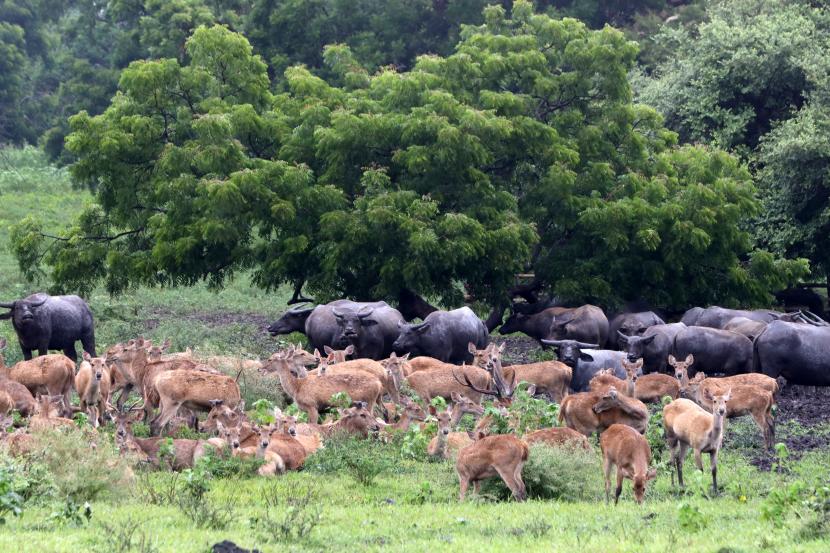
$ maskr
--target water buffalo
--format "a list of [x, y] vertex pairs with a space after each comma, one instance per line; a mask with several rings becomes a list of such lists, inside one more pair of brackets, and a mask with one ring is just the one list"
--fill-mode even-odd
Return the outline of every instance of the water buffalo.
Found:
[[587, 391], [592, 377], [600, 370], [606, 368], [614, 368], [614, 373], [618, 378], [625, 379], [627, 375], [621, 363], [627, 356], [624, 352], [598, 349], [599, 345], [570, 340], [555, 340], [541, 339], [542, 343], [554, 347], [559, 361], [571, 367], [573, 374], [570, 386], [574, 392]]
[[619, 314], [612, 319], [609, 325], [608, 341], [607, 346], [610, 349], [624, 349], [624, 345], [620, 338], [619, 334], [627, 336], [642, 336], [648, 328], [657, 325], [664, 325], [665, 323], [658, 315], [651, 311], [644, 311], [646, 312], [624, 313]]
[[818, 386], [830, 386], [830, 326], [816, 326], [779, 321], [773, 321], [756, 339], [754, 345], [754, 364], [756, 369], [768, 376], [775, 378], [782, 376], [791, 384]]
[[667, 356], [672, 353], [676, 335], [688, 327], [682, 323], [674, 323], [651, 326], [640, 336], [628, 336], [617, 334], [630, 361], [635, 361], [639, 358], [643, 358], [643, 374], [656, 372], [661, 373], [667, 372]]
[[12, 324], [17, 334], [24, 359], [28, 360], [32, 359], [32, 351], [37, 350], [39, 355], [45, 355], [50, 350], [60, 350], [73, 361], [77, 361], [75, 342], [81, 340], [83, 350], [96, 357], [93, 315], [87, 303], [76, 295], [54, 296], [39, 292], [21, 300], [0, 303], [0, 307], [11, 310], [0, 315], [0, 319], [12, 319]]
[[725, 325], [732, 319], [736, 317], [743, 317], [751, 320], [768, 323], [788, 315], [785, 313], [768, 310], [738, 310], [722, 308], [717, 306], [711, 306], [702, 311], [694, 324], [696, 326], [724, 329]]
[[745, 336], [754, 341], [761, 332], [767, 327], [767, 323], [760, 321], [754, 320], [744, 317], [735, 317], [724, 324], [724, 330], [731, 331]]
[[[693, 366], [694, 372], [701, 371], [709, 375], [716, 373], [723, 373], [730, 375], [751, 372], [753, 364], [752, 352], [753, 348], [752, 341], [745, 336], [730, 331], [698, 326], [693, 326], [682, 330], [676, 334], [672, 353], [678, 358], [683, 358], [689, 354], [693, 354], [695, 362]], [[694, 376], [691, 371], [689, 377]]]
[[697, 325], [697, 322], [704, 310], [704, 308], [700, 307], [693, 307], [686, 311], [682, 317], [680, 322], [688, 326], [693, 326]]
[[534, 314], [513, 313], [498, 331], [502, 334], [508, 334], [520, 331], [540, 341], [544, 339], [565, 339], [597, 344], [605, 344], [608, 332], [608, 321], [601, 309], [591, 305], [585, 305], [577, 308], [551, 307]]
[[447, 362], [458, 364], [473, 360], [467, 345], [472, 342], [478, 350], [486, 347], [489, 337], [488, 331], [483, 323], [470, 308], [465, 306], [451, 311], [437, 311], [430, 313], [421, 324], [399, 324], [400, 333], [392, 348], [399, 354], [409, 353], [413, 356], [428, 356]]
[[[403, 321], [401, 314], [384, 302], [356, 302], [349, 300], [337, 300], [324, 305], [319, 305], [313, 308], [294, 308], [288, 311], [268, 327], [268, 331], [274, 336], [294, 332], [303, 332], [308, 338], [312, 347], [323, 351], [326, 345], [335, 349], [343, 349], [349, 345], [355, 345], [355, 358], [364, 357], [379, 359], [387, 357], [392, 351], [392, 345], [398, 334], [397, 323]], [[351, 328], [346, 332], [346, 325]], [[363, 333], [363, 328], [370, 329]], [[336, 317], [335, 310], [340, 316]]]

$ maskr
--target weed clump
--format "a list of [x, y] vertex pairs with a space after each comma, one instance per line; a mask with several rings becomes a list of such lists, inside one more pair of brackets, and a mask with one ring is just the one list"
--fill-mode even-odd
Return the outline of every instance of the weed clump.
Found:
[[373, 483], [376, 477], [389, 471], [393, 468], [395, 455], [393, 448], [374, 440], [370, 440], [347, 436], [337, 436], [326, 442], [326, 447], [320, 449], [306, 459], [305, 466], [309, 471], [325, 474], [336, 473], [340, 471], [345, 471], [358, 482], [364, 485], [369, 485]]

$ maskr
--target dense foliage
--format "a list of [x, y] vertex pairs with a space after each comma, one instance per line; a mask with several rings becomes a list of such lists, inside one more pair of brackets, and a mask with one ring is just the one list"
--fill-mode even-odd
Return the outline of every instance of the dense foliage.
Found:
[[[503, 300], [516, 272], [530, 270], [556, 294], [608, 305], [639, 297], [670, 307], [694, 302], [759, 303], [768, 301], [768, 293], [804, 274], [806, 265], [755, 251], [742, 222], [759, 211], [750, 174], [734, 157], [705, 147], [675, 147], [675, 138], [652, 109], [632, 103], [627, 75], [636, 62], [637, 46], [611, 27], [594, 32], [578, 21], [535, 14], [529, 2], [515, 2], [511, 17], [498, 5], [484, 10], [485, 25], [466, 28], [453, 54], [421, 56], [408, 72], [388, 66], [370, 75], [347, 45], [327, 46], [324, 55], [329, 81], [298, 65], [285, 71], [285, 92], [274, 93], [266, 65], [243, 36], [220, 26], [197, 28], [180, 57], [134, 62], [121, 74], [118, 93], [102, 116], [73, 116], [67, 146], [78, 159], [71, 169], [76, 179], [97, 191], [97, 202], [82, 213], [72, 228], [44, 253], [58, 288], [88, 291], [100, 280], [114, 294], [136, 284], [191, 284], [204, 279], [218, 286], [239, 269], [253, 269], [256, 283], [269, 289], [288, 282], [322, 300], [342, 296], [395, 299], [409, 290], [450, 304], [460, 303], [463, 293], [494, 305]], [[15, 228], [13, 239], [22, 268], [34, 267], [46, 244], [38, 222], [29, 218]]]

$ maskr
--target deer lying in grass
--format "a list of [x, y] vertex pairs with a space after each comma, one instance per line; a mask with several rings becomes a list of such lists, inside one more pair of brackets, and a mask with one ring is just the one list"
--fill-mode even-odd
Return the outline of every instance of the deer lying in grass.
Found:
[[36, 402], [36, 413], [29, 419], [28, 428], [31, 431], [35, 431], [47, 429], [63, 428], [76, 428], [74, 421], [60, 416], [61, 413], [66, 412], [63, 403], [63, 395], [58, 395], [54, 396], [40, 395]]
[[640, 432], [645, 433], [648, 420], [648, 411], [643, 403], [633, 398], [629, 398], [618, 393], [615, 388], [611, 387], [605, 392], [583, 392], [567, 396], [560, 406], [559, 421], [564, 422], [567, 426], [586, 436], [590, 436], [595, 432], [601, 432], [608, 428], [611, 424], [618, 423], [628, 424]]
[[29, 416], [33, 414], [35, 410], [35, 398], [26, 386], [14, 380], [8, 378], [8, 370], [5, 364], [5, 359], [2, 352], [6, 346], [6, 338], [0, 338], [0, 390], [8, 394], [12, 401], [12, 405], [11, 410], [16, 410], [24, 416]]
[[225, 428], [220, 421], [217, 426], [220, 438], [224, 439], [233, 456], [241, 458], [256, 458], [261, 459], [265, 462], [258, 470], [259, 475], [264, 476], [283, 475], [286, 470], [285, 462], [279, 454], [269, 449], [272, 440], [271, 436], [275, 432], [272, 426], [252, 427], [257, 436], [257, 446], [242, 447], [240, 439], [240, 427]]
[[402, 410], [399, 420], [390, 426], [391, 429], [401, 431], [405, 431], [409, 429], [410, 425], [416, 422], [423, 422], [426, 418], [426, 414], [421, 406], [407, 397], [406, 396], [402, 396], [400, 401]]
[[0, 451], [4, 450], [9, 454], [16, 457], [29, 455], [34, 449], [36, 445], [35, 437], [28, 433], [27, 429], [21, 428], [9, 433], [9, 429], [13, 424], [12, 416], [0, 415], [0, 447]]
[[432, 457], [440, 457], [446, 459], [452, 459], [457, 457], [460, 450], [472, 444], [473, 440], [467, 432], [453, 432], [452, 430], [455, 426], [452, 421], [455, 419], [461, 419], [460, 415], [456, 416], [452, 408], [448, 408], [439, 412], [434, 406], [430, 405], [429, 410], [430, 414], [436, 418], [438, 422], [438, 431], [436, 436], [432, 438], [427, 448], [427, 453]]
[[664, 396], [668, 396], [672, 399], [678, 399], [680, 392], [680, 385], [676, 379], [668, 375], [657, 373], [653, 373], [645, 375], [641, 374], [644, 359], [640, 358], [635, 362], [630, 362], [624, 359], [622, 363], [627, 375], [627, 395], [628, 395], [646, 403], [651, 403], [660, 402]]
[[530, 445], [537, 443], [542, 443], [554, 447], [563, 447], [580, 448], [590, 452], [592, 449], [588, 440], [584, 435], [568, 427], [553, 427], [541, 429], [528, 433], [523, 436], [524, 441]]
[[651, 453], [647, 440], [630, 426], [619, 424], [613, 424], [600, 435], [600, 446], [602, 451], [605, 482], [606, 502], [610, 502], [610, 478], [612, 467], [617, 466], [617, 481], [615, 493], [615, 505], [617, 504], [622, 490], [622, 483], [625, 478], [632, 480], [634, 497], [640, 505], [643, 501], [647, 482], [656, 477], [656, 468], [649, 468], [651, 460]]
[[517, 501], [524, 501], [527, 497], [525, 485], [522, 479], [522, 469], [529, 456], [529, 449], [526, 443], [511, 434], [482, 437], [468, 446], [460, 450], [456, 463], [456, 470], [458, 474], [460, 483], [459, 501], [463, 501], [470, 482], [474, 485], [475, 492], [479, 492], [481, 480], [497, 476], [501, 477], [510, 490]]
[[62, 396], [64, 400], [62, 413], [66, 415], [71, 414], [69, 407], [74, 383], [75, 363], [67, 357], [61, 354], [49, 354], [36, 357], [28, 361], [21, 361], [10, 367], [5, 367], [5, 362], [0, 369], [6, 379], [15, 381], [26, 387], [33, 396], [44, 394], [52, 396]]
[[719, 378], [708, 378], [702, 373], [697, 373], [689, 383], [687, 393], [690, 398], [711, 413], [713, 408], [711, 397], [717, 394], [721, 394], [727, 389], [731, 390], [730, 398], [726, 405], [727, 409], [726, 418], [735, 418], [750, 415], [761, 431], [766, 449], [770, 449], [774, 446], [775, 428], [773, 409], [775, 403], [773, 394], [769, 391], [754, 385], [732, 385], [731, 387]]
[[[768, 391], [775, 397], [779, 391], [777, 380], [761, 373], [751, 373], [741, 374], [725, 377], [707, 377], [702, 373], [698, 373], [693, 375], [699, 379], [704, 378], [713, 382], [717, 382], [721, 387], [727, 387], [741, 385], [752, 385]], [[690, 354], [683, 362], [677, 361], [673, 356], [669, 356], [669, 363], [675, 368], [675, 376], [680, 384], [680, 391], [685, 394], [689, 387], [690, 382], [689, 373], [689, 368], [694, 362], [694, 357]]]
[[15, 407], [15, 402], [13, 397], [4, 389], [0, 388], [0, 415], [6, 415], [13, 411]]
[[[195, 463], [211, 449], [220, 450], [224, 448], [224, 441], [215, 439], [209, 440], [175, 439], [155, 437], [147, 438], [138, 438], [133, 435], [132, 428], [133, 421], [130, 410], [123, 412], [116, 412], [115, 416], [116, 432], [116, 439], [120, 450], [137, 456], [140, 461], [148, 463], [155, 467], [159, 467], [162, 461], [166, 461], [172, 470], [182, 470], [188, 468], [192, 468]], [[170, 443], [169, 458], [159, 458], [165, 448]]]
[[728, 391], [707, 397], [707, 401], [712, 401], [713, 413], [709, 413], [692, 401], [682, 398], [674, 400], [663, 408], [664, 430], [668, 445], [671, 451], [671, 459], [676, 468], [679, 485], [684, 488], [682, 465], [689, 448], [693, 448], [696, 466], [703, 471], [702, 453], [709, 453], [712, 476], [712, 488], [717, 493], [717, 456], [722, 443], [725, 417], [727, 410], [726, 405], [732, 395]]
[[[309, 376], [349, 374], [356, 372], [362, 372], [375, 377], [381, 382], [384, 392], [389, 394], [392, 401], [397, 404], [401, 401], [399, 392], [401, 381], [400, 377], [392, 373], [379, 362], [369, 359], [360, 359], [336, 362], [334, 354], [330, 354], [326, 357], [322, 357], [316, 349], [314, 355], [318, 365], [317, 369], [307, 371]], [[347, 350], [341, 350], [337, 353], [342, 353]]]
[[84, 352], [82, 361], [75, 377], [75, 387], [78, 392], [81, 411], [88, 414], [90, 421], [94, 427], [104, 424], [104, 420], [110, 395], [111, 377], [106, 362], [106, 357], [91, 357], [88, 353]]
[[286, 351], [273, 354], [263, 366], [265, 372], [277, 372], [281, 384], [286, 393], [291, 396], [300, 409], [306, 412], [310, 423], [317, 423], [319, 419], [319, 410], [329, 406], [333, 395], [342, 392], [347, 393], [352, 400], [365, 402], [370, 411], [377, 405], [384, 387], [377, 378], [363, 372], [340, 374], [308, 376], [305, 366], [306, 352], [292, 346]]
[[545, 394], [551, 398], [554, 402], [559, 403], [568, 395], [570, 383], [572, 378], [572, 369], [560, 361], [547, 361], [528, 364], [503, 366], [501, 356], [505, 347], [491, 344], [482, 350], [478, 350], [474, 344], [470, 343], [467, 348], [473, 356], [473, 366], [486, 369], [490, 365], [498, 363], [505, 381], [519, 383], [524, 381], [535, 387], [536, 393]]
[[283, 414], [278, 408], [275, 408], [274, 413], [275, 420], [274, 427], [278, 433], [286, 434], [292, 437], [302, 445], [307, 455], [310, 455], [322, 447], [322, 433], [311, 425], [307, 424], [298, 424], [295, 416]]

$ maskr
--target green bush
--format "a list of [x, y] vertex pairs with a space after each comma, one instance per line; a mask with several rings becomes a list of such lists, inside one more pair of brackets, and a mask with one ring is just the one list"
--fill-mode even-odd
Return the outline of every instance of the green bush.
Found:
[[[529, 498], [577, 501], [598, 500], [602, 498], [603, 483], [599, 458], [596, 453], [568, 447], [553, 447], [543, 444], [535, 444], [531, 446], [529, 458], [523, 469], [522, 474]], [[506, 499], [510, 497], [510, 491], [500, 478], [493, 478], [484, 482], [481, 489], [483, 495], [498, 499]]]
[[76, 503], [81, 503], [91, 501], [103, 495], [112, 495], [131, 484], [134, 477], [128, 463], [128, 459], [121, 455], [109, 435], [94, 432], [90, 429], [62, 429], [42, 431], [35, 434], [34, 448], [29, 457], [32, 461], [43, 464], [47, 469], [58, 497], [64, 497]]
[[377, 441], [348, 436], [336, 436], [326, 442], [326, 446], [318, 450], [306, 459], [304, 467], [313, 472], [328, 474], [344, 471], [360, 483], [366, 485], [372, 484], [377, 476], [390, 471], [394, 467], [397, 454], [394, 445], [387, 445]]
[[558, 425], [559, 405], [542, 399], [537, 399], [527, 394], [528, 383], [523, 381], [517, 386], [509, 411], [511, 418], [515, 421], [513, 426], [521, 434], [542, 428], [547, 428]]
[[237, 477], [248, 478], [256, 476], [259, 469], [264, 463], [264, 459], [253, 457], [248, 458], [236, 457], [211, 450], [207, 454], [200, 458], [194, 467], [194, 470], [198, 470], [210, 477], [215, 478], [224, 478]]
[[23, 501], [23, 497], [17, 492], [15, 478], [11, 469], [7, 467], [0, 467], [0, 525], [5, 524], [6, 519], [9, 515], [18, 516], [22, 515]]
[[315, 488], [293, 484], [287, 489], [280, 483], [273, 482], [262, 491], [261, 500], [264, 509], [260, 515], [251, 519], [251, 526], [261, 540], [268, 542], [297, 541], [305, 540], [322, 519], [322, 510], [319, 499], [319, 493]]

